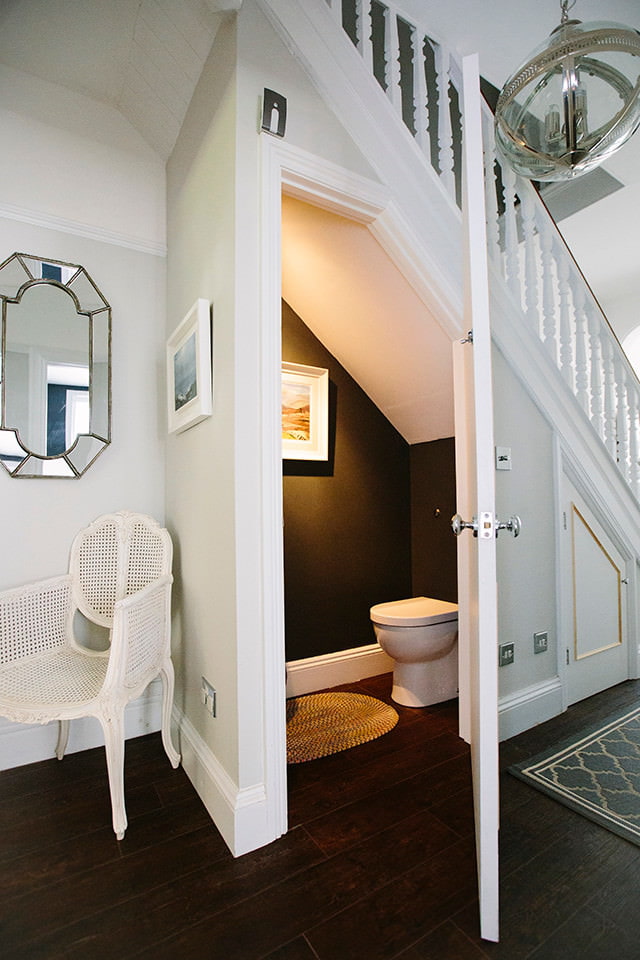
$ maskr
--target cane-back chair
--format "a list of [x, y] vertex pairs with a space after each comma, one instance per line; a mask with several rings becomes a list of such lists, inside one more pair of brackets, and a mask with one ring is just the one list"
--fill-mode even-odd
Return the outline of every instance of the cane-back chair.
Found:
[[[67, 744], [70, 719], [94, 715], [100, 722], [104, 733], [114, 832], [122, 840], [127, 826], [124, 798], [124, 711], [128, 702], [140, 696], [151, 681], [160, 675], [163, 689], [162, 744], [174, 769], [181, 760], [170, 739], [170, 720], [175, 676], [170, 656], [170, 611], [172, 544], [168, 532], [154, 520], [138, 513], [122, 512], [101, 516], [74, 538], [68, 574], [0, 592], [0, 716], [22, 723], [60, 722], [56, 754], [62, 760]], [[97, 651], [86, 648], [74, 638], [73, 624], [76, 611], [110, 631], [109, 649]]]

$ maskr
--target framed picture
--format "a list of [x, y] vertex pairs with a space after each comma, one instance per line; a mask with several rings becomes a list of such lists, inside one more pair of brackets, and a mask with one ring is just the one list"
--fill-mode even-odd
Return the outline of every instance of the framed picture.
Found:
[[294, 363], [282, 363], [282, 455], [284, 459], [328, 460], [328, 370]]
[[167, 371], [168, 429], [170, 433], [181, 433], [212, 414], [212, 381], [210, 313], [209, 302], [204, 299], [198, 299], [168, 340], [166, 349]]

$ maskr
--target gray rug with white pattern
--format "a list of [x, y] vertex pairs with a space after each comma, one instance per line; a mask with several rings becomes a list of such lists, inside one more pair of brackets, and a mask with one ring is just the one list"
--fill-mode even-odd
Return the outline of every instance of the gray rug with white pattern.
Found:
[[526, 761], [509, 767], [509, 772], [557, 800], [635, 844], [640, 845], [640, 708], [622, 716], [618, 715], [601, 724], [589, 733], [582, 733], [571, 741], [552, 748]]

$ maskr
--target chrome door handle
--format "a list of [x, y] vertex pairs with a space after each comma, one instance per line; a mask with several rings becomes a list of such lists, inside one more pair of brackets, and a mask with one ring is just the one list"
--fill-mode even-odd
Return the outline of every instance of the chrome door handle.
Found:
[[477, 537], [477, 518], [474, 517], [472, 521], [464, 521], [460, 515], [458, 513], [452, 517], [451, 522], [452, 531], [457, 538], [466, 529], [472, 530]]
[[505, 522], [497, 521], [496, 526], [496, 538], [500, 530], [505, 529], [512, 533], [515, 538], [519, 536], [522, 526], [519, 516], [515, 515]]

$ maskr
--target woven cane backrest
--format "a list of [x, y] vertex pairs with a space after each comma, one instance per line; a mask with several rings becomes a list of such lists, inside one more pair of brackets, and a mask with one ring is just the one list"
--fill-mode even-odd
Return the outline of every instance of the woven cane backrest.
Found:
[[74, 584], [74, 597], [79, 609], [91, 620], [104, 626], [111, 626], [116, 601], [136, 592], [164, 573], [170, 573], [172, 554], [171, 541], [167, 532], [155, 521], [145, 515], [123, 512], [102, 516], [77, 535], [72, 548], [70, 570]]
[[29, 585], [2, 592], [0, 599], [0, 666], [36, 654], [43, 654], [64, 646], [67, 638], [69, 602], [71, 593], [71, 579], [65, 575], [48, 581], [44, 584]]

